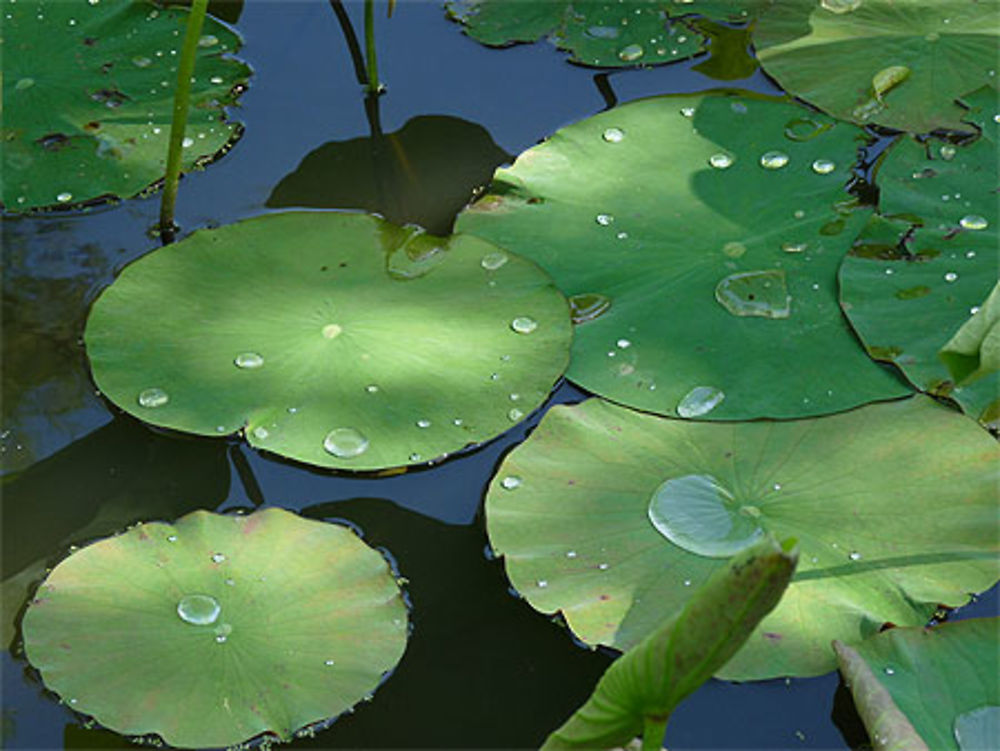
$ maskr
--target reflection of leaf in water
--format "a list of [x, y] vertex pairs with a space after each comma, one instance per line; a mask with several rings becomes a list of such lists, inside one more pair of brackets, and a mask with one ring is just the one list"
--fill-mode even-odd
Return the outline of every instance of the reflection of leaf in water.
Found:
[[269, 207], [300, 207], [358, 209], [376, 212], [397, 224], [416, 223], [432, 233], [442, 235], [449, 233], [456, 213], [473, 198], [475, 189], [488, 183], [495, 167], [509, 160], [509, 156], [493, 142], [488, 132], [479, 125], [448, 116], [422, 116], [411, 119], [398, 132], [324, 144], [307, 155], [296, 169], [277, 184], [266, 202]]
[[3, 640], [6, 645], [13, 636], [13, 621], [31, 584], [41, 575], [47, 562], [63, 554], [67, 546], [111, 533], [139, 520], [175, 517], [197, 507], [215, 507], [228, 493], [229, 474], [224, 445], [214, 442], [183, 440], [152, 432], [136, 422], [125, 418], [114, 421], [4, 483], [0, 522], [2, 557], [0, 561], [4, 607]]

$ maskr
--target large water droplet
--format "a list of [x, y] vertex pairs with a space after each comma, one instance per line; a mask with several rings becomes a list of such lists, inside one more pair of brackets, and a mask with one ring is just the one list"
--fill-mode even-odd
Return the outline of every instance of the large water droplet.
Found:
[[603, 226], [607, 226], [611, 225], [614, 221], [614, 217], [611, 215], [602, 213], [595, 216], [595, 220], [599, 225]]
[[773, 150], [764, 153], [760, 158], [760, 165], [766, 169], [774, 170], [782, 168], [788, 164], [789, 160], [788, 155], [781, 151]]
[[731, 166], [734, 160], [731, 155], [722, 152], [711, 155], [708, 161], [713, 168], [720, 169], [725, 169]]
[[783, 251], [789, 253], [800, 253], [806, 250], [808, 247], [808, 243], [802, 243], [786, 242], [781, 245]]
[[981, 230], [986, 229], [989, 225], [988, 220], [982, 216], [969, 214], [960, 219], [959, 223], [962, 228], [969, 230]]
[[862, 0], [821, 0], [821, 7], [828, 11], [837, 14], [842, 14], [854, 11], [862, 5]]
[[431, 421], [426, 419], [418, 419], [415, 423], [417, 427], [422, 429], [427, 428], [431, 426]]
[[218, 44], [219, 40], [215, 35], [208, 34], [200, 37], [198, 41], [198, 47], [210, 47]]
[[141, 391], [138, 396], [138, 402], [140, 406], [147, 408], [155, 408], [160, 407], [168, 403], [169, 399], [167, 392], [160, 388], [153, 387]]
[[812, 170], [817, 174], [824, 175], [832, 173], [836, 168], [836, 164], [832, 161], [828, 159], [816, 159], [811, 166]]
[[610, 143], [619, 143], [624, 139], [625, 135], [624, 131], [616, 127], [611, 127], [604, 130], [602, 136], [603, 140]]
[[613, 26], [598, 26], [594, 25], [587, 28], [584, 32], [586, 36], [597, 39], [616, 39], [619, 35], [619, 29]]
[[323, 440], [323, 448], [329, 453], [340, 458], [350, 458], [355, 457], [365, 452], [369, 445], [368, 439], [355, 428], [343, 427], [330, 431]]
[[509, 256], [505, 253], [501, 251], [493, 251], [495, 252], [490, 252], [483, 256], [481, 263], [482, 268], [490, 271], [494, 271], [500, 268], [508, 262]]
[[633, 62], [641, 58], [644, 54], [644, 49], [640, 44], [634, 43], [626, 46], [619, 50], [618, 55], [619, 59], [625, 62]]
[[980, 751], [995, 747], [996, 740], [1000, 737], [1000, 706], [994, 705], [985, 705], [956, 716], [953, 723], [953, 731], [955, 739], [961, 751]]
[[784, 269], [771, 269], [733, 274], [722, 279], [715, 288], [715, 298], [728, 311], [734, 315], [743, 317], [750, 316], [773, 318], [788, 318], [791, 312], [790, 308], [791, 298], [788, 294]]
[[687, 418], [697, 417], [706, 414], [716, 408], [725, 398], [724, 392], [716, 388], [708, 386], [699, 386], [694, 388], [685, 395], [678, 404], [676, 408], [677, 413], [680, 417]]
[[537, 329], [538, 325], [537, 321], [530, 317], [524, 316], [520, 316], [512, 319], [510, 326], [512, 330], [520, 334], [529, 334], [533, 332]]
[[329, 324], [323, 327], [321, 331], [323, 337], [329, 339], [334, 339], [342, 333], [342, 328], [339, 324]]
[[611, 300], [607, 296], [597, 293], [584, 293], [568, 297], [572, 322], [576, 324], [581, 324], [595, 319], [607, 311], [611, 306]]
[[955, 282], [958, 278], [958, 274], [954, 272], [946, 272], [943, 277], [945, 281], [950, 283]]
[[512, 422], [516, 422], [520, 420], [525, 414], [519, 408], [513, 408], [508, 411], [508, 419]]
[[507, 490], [513, 490], [521, 486], [522, 480], [518, 475], [508, 475], [503, 478], [500, 483], [501, 487]]
[[221, 611], [220, 605], [214, 597], [201, 594], [190, 594], [181, 598], [177, 605], [177, 614], [183, 621], [195, 625], [210, 625], [216, 621]]
[[237, 355], [234, 360], [234, 364], [239, 368], [244, 369], [257, 369], [264, 365], [264, 358], [256, 352], [245, 352]]
[[688, 475], [667, 480], [652, 494], [648, 510], [648, 517], [656, 530], [673, 543], [690, 552], [707, 557], [729, 557], [753, 545], [763, 534], [758, 517], [742, 512], [742, 504], [715, 478], [709, 475]]

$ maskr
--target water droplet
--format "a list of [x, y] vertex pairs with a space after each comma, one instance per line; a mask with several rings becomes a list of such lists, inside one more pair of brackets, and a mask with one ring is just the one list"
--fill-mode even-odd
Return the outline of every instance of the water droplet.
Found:
[[625, 349], [631, 346], [631, 341], [627, 339], [622, 338], [617, 340], [616, 346], [621, 349]]
[[680, 114], [687, 118], [692, 118], [695, 114], [697, 108], [691, 107], [685, 107], [680, 109]]
[[512, 422], [516, 422], [520, 420], [524, 415], [524, 414], [521, 410], [516, 408], [512, 408], [507, 412], [508, 419]]
[[707, 386], [697, 386], [690, 391], [677, 403], [676, 411], [679, 416], [685, 418], [692, 418], [706, 414], [716, 408], [725, 398], [725, 393], [716, 388]]
[[218, 44], [219, 40], [216, 36], [209, 34], [208, 35], [204, 35], [199, 38], [198, 43], [198, 47], [210, 47]]
[[548, 584], [547, 580], [541, 579], [536, 582], [537, 587], [542, 588], [544, 588], [548, 586]]
[[842, 14], [854, 11], [862, 5], [862, 0], [821, 0], [821, 7], [828, 11], [837, 14]]
[[233, 362], [238, 368], [245, 369], [257, 369], [264, 365], [264, 358], [256, 352], [245, 352], [239, 354], [235, 357]]
[[951, 161], [955, 157], [957, 150], [955, 146], [948, 144], [944, 144], [939, 149], [939, 153], [942, 159], [946, 161]]
[[482, 268], [490, 271], [494, 271], [502, 267], [508, 262], [509, 258], [507, 253], [500, 251], [493, 251], [495, 252], [490, 252], [483, 256], [481, 263]]
[[225, 584], [228, 586], [235, 586], [235, 580], [231, 578], [227, 578], [226, 580], [225, 578]]
[[518, 475], [508, 475], [503, 478], [500, 483], [501, 487], [507, 490], [512, 490], [521, 486], [522, 480]]
[[690, 579], [686, 579], [684, 580], [683, 581], [683, 586], [688, 587], [692, 586], [692, 582]]
[[510, 393], [508, 398], [512, 401], [516, 401], [520, 399], [520, 395], [517, 393]]
[[747, 113], [748, 109], [745, 103], [741, 101], [734, 101], [730, 103], [730, 109], [734, 112], [741, 115]]
[[818, 159], [812, 162], [811, 168], [814, 172], [821, 175], [831, 174], [836, 169], [836, 165], [833, 161], [826, 159]]
[[969, 214], [960, 219], [959, 223], [962, 228], [969, 230], [981, 230], [986, 229], [989, 225], [988, 220], [982, 216]]
[[612, 127], [604, 130], [602, 136], [603, 140], [610, 143], [619, 143], [624, 139], [625, 135], [624, 131], [616, 127]]
[[160, 407], [168, 403], [169, 399], [167, 392], [162, 389], [153, 387], [146, 389], [140, 392], [138, 396], [138, 402], [140, 406], [147, 408], [155, 408]]
[[584, 33], [588, 36], [597, 39], [616, 39], [619, 35], [619, 29], [613, 26], [591, 26], [586, 29]]
[[167, 542], [176, 542], [178, 538], [177, 535], [171, 534], [166, 537]]
[[514, 331], [520, 334], [529, 334], [533, 332], [537, 329], [538, 325], [537, 321], [530, 317], [524, 316], [520, 316], [512, 319], [510, 326]]
[[217, 433], [225, 433], [227, 428], [223, 425], [217, 425], [215, 429]]
[[648, 518], [655, 528], [671, 542], [690, 552], [707, 557], [729, 557], [754, 544], [764, 534], [758, 518], [749, 513], [740, 513], [747, 506], [711, 475], [687, 475], [668, 479], [658, 487], [651, 497], [648, 509]]
[[585, 293], [572, 296], [568, 298], [572, 322], [576, 324], [586, 323], [599, 317], [611, 307], [611, 300], [606, 296], [595, 293]]
[[856, 561], [861, 559], [862, 558], [861, 554], [856, 551], [851, 551], [853, 552], [849, 553], [848, 558], [852, 561]]
[[356, 429], [348, 427], [342, 427], [330, 431], [323, 440], [323, 448], [329, 453], [339, 458], [353, 458], [365, 452], [369, 445], [368, 439]]
[[432, 421], [425, 419], [420, 419], [416, 421], [416, 426], [422, 429], [430, 427]]
[[334, 323], [326, 325], [322, 328], [321, 332], [324, 338], [329, 339], [334, 339], [342, 333], [342, 327], [339, 325]]
[[595, 220], [599, 225], [603, 226], [607, 226], [611, 225], [614, 221], [614, 217], [612, 215], [603, 213], [596, 215]]
[[977, 314], [980, 310], [980, 306], [972, 306], [969, 310], [969, 315], [973, 315]]
[[379, 387], [375, 384], [370, 384], [365, 387], [365, 391], [370, 394], [378, 393]]
[[713, 168], [720, 169], [725, 169], [729, 167], [733, 164], [733, 158], [728, 154], [720, 152], [710, 156], [708, 162]]
[[813, 139], [833, 127], [833, 122], [823, 122], [808, 116], [791, 119], [784, 125], [784, 136], [790, 140], [798, 142], [805, 142]]
[[602, 571], [607, 570], [610, 568], [609, 564], [607, 563], [601, 562], [603, 563], [598, 564], [597, 568]]
[[735, 241], [731, 241], [724, 244], [722, 248], [723, 254], [731, 258], [738, 258], [744, 255], [748, 248], [741, 242]]
[[209, 80], [211, 84], [217, 85], [222, 84], [224, 80], [221, 76], [212, 76]]
[[788, 318], [791, 312], [790, 308], [791, 298], [788, 294], [784, 269], [773, 269], [733, 274], [722, 279], [715, 288], [715, 299], [728, 311], [734, 315], [742, 317], [752, 316], [771, 318]]
[[894, 668], [888, 666], [884, 668], [884, 673], [887, 675], [892, 675], [896, 674]]
[[788, 164], [789, 160], [788, 155], [781, 151], [773, 150], [764, 153], [760, 158], [760, 165], [766, 169], [774, 170], [782, 168]]
[[946, 272], [943, 277], [945, 281], [950, 283], [956, 281], [958, 278], [958, 274], [954, 272]]
[[18, 80], [15, 85], [15, 90], [20, 91], [25, 90], [34, 86], [35, 82], [34, 78], [25, 77]]
[[808, 243], [800, 243], [786, 242], [781, 245], [783, 251], [789, 253], [800, 253], [806, 250], [808, 247]]
[[575, 550], [571, 550], [566, 552], [566, 557], [572, 559], [572, 558], [576, 558], [578, 554]]
[[628, 233], [624, 231], [621, 231], [616, 234], [616, 238], [620, 240], [623, 240], [628, 238]]
[[257, 426], [252, 430], [252, 434], [256, 439], [260, 440], [264, 440], [268, 438], [270, 434], [267, 428], [263, 426]]
[[644, 54], [644, 50], [641, 45], [634, 43], [626, 46], [619, 50], [618, 55], [619, 59], [625, 62], [633, 62], [641, 58]]
[[209, 625], [215, 622], [221, 613], [221, 606], [215, 598], [205, 594], [190, 594], [181, 598], [176, 607], [177, 613], [181, 620], [194, 625]]
[[327, 659], [324, 661], [324, 665], [329, 667], [334, 665], [335, 661], [332, 659]]
[[223, 563], [226, 559], [225, 555], [220, 553], [216, 553], [211, 556], [211, 560], [215, 563]]

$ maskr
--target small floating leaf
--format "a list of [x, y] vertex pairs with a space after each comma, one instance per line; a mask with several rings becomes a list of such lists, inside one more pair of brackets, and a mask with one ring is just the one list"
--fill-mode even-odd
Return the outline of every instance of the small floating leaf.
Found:
[[340, 714], [374, 690], [402, 656], [406, 641], [406, 607], [391, 569], [382, 555], [365, 545], [346, 527], [307, 520], [274, 507], [243, 517], [194, 512], [172, 524], [149, 523], [83, 548], [59, 564], [41, 585], [22, 622], [26, 653], [48, 688], [113, 731], [130, 735], [156, 733], [173, 746], [201, 748], [235, 745], [266, 732], [288, 740], [297, 729]]

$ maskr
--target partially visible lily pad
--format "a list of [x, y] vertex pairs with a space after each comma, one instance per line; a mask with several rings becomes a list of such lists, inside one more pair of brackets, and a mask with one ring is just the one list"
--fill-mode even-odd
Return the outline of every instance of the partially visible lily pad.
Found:
[[996, 88], [988, 87], [964, 99], [970, 108], [965, 116], [982, 134], [973, 142], [964, 146], [933, 139], [924, 143], [905, 137], [889, 151], [875, 176], [881, 189], [880, 210], [885, 217], [874, 220], [855, 242], [840, 271], [842, 305], [850, 321], [872, 356], [895, 363], [913, 384], [925, 391], [955, 399], [969, 415], [988, 425], [1000, 419], [1000, 374], [994, 371], [958, 384], [938, 353], [965, 323], [988, 316], [979, 310], [996, 284], [1000, 255], [1000, 217], [996, 197], [998, 174], [996, 157], [1000, 124], [995, 118], [999, 105]]
[[[186, 9], [161, 7], [150, 2], [67, 2], [63, 0], [23, 0], [3, 3], [4, 52], [2, 150], [3, 177], [0, 201], [5, 211], [19, 212], [46, 207], [63, 208], [114, 197], [132, 197], [164, 176], [179, 52], [188, 15]], [[200, 39], [183, 154], [183, 169], [188, 170], [224, 150], [237, 133], [237, 124], [224, 120], [223, 107], [232, 103], [250, 75], [249, 67], [229, 56], [240, 47], [240, 38], [232, 31], [209, 16]]]
[[940, 351], [939, 355], [949, 369], [956, 384], [960, 385], [993, 372], [1000, 370], [1000, 283], [998, 283], [977, 311], [966, 321]]
[[195, 748], [233, 745], [265, 733], [288, 739], [298, 729], [338, 715], [369, 695], [401, 658], [407, 640], [407, 609], [393, 574], [383, 556], [360, 541], [347, 527], [306, 520], [282, 509], [268, 509], [246, 516], [225, 516], [199, 510], [171, 524], [148, 523], [81, 549], [57, 566], [39, 588], [22, 621], [26, 655], [47, 686], [72, 708], [125, 735], [157, 733], [170, 745]]
[[533, 607], [545, 613], [561, 611], [574, 633], [588, 644], [627, 649], [639, 642], [665, 617], [683, 607], [700, 584], [766, 533], [799, 540], [799, 568], [782, 600], [719, 675], [739, 680], [824, 674], [835, 666], [831, 639], [854, 643], [887, 623], [921, 625], [943, 604], [956, 607], [1000, 578], [997, 558], [1000, 524], [996, 512], [996, 489], [1000, 474], [1000, 447], [970, 420], [922, 395], [827, 417], [787, 422], [699, 423], [643, 414], [594, 399], [573, 407], [552, 407], [530, 438], [504, 459], [485, 500], [487, 527], [493, 549], [504, 557], [508, 577]]
[[771, 5], [757, 21], [752, 34], [761, 65], [784, 89], [838, 118], [922, 133], [938, 129], [970, 130], [955, 99], [995, 79], [1000, 28], [997, 23], [1000, 4], [997, 0], [857, 0], [782, 0]]
[[512, 167], [498, 169], [490, 193], [459, 215], [455, 227], [537, 260], [570, 299], [578, 325], [568, 377], [590, 391], [629, 406], [666, 415], [710, 419], [785, 418], [824, 414], [910, 393], [906, 384], [867, 357], [840, 312], [835, 279], [840, 260], [868, 215], [845, 191], [862, 131], [787, 101], [754, 95], [710, 95], [654, 97], [618, 107], [562, 129], [545, 142], [522, 153]]
[[313, 465], [351, 470], [371, 470], [426, 462], [499, 435], [541, 405], [567, 365], [571, 328], [565, 299], [536, 265], [474, 237], [439, 238], [360, 214], [295, 212], [265, 216], [198, 233], [131, 263], [94, 304], [84, 338], [97, 386], [120, 408], [154, 425], [205, 435], [225, 435], [243, 431], [251, 445]]
[[605, 3], [598, 0], [548, 0], [544, 2], [512, 2], [508, 0], [450, 0], [446, 3], [447, 15], [463, 24], [467, 34], [482, 43], [491, 46], [503, 46], [520, 42], [533, 42], [547, 35], [559, 48], [570, 52], [572, 62], [599, 67], [616, 67], [659, 64], [690, 57], [704, 51], [705, 37], [681, 20], [672, 20], [668, 15], [675, 6], [670, 1], [626, 0]]
[[[842, 669], [856, 658], [863, 660], [880, 689], [888, 692], [894, 705], [902, 712], [928, 747], [937, 751], [989, 751], [1000, 746], [1000, 618], [981, 618], [942, 624], [933, 628], [894, 628], [858, 643], [852, 648], [839, 647]], [[851, 687], [864, 716], [866, 698], [857, 693], [869, 687], [853, 681]], [[869, 724], [875, 747], [886, 747], [888, 738], [880, 739]]]

